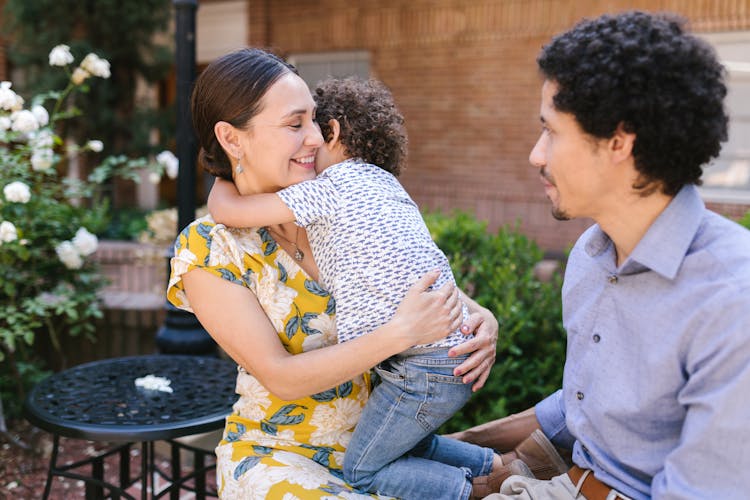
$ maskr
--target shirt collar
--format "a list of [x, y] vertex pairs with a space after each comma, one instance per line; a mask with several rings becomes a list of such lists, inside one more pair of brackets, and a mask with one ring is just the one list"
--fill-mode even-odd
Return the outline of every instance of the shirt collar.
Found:
[[[671, 280], [675, 277], [699, 228], [705, 207], [695, 185], [686, 185], [677, 194], [649, 228], [621, 268], [624, 271], [643, 266]], [[612, 245], [611, 239], [597, 225], [585, 246], [586, 252], [593, 257], [602, 253]]]

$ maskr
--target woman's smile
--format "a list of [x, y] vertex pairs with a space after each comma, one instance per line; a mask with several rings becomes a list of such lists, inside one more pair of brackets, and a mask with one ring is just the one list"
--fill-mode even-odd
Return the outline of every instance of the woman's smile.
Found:
[[312, 170], [315, 166], [315, 154], [313, 153], [310, 155], [296, 158], [292, 158], [292, 162], [298, 166], [303, 168]]

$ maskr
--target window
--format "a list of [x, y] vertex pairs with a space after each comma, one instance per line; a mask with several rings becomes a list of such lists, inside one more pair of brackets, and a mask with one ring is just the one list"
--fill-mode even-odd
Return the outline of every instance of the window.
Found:
[[329, 77], [336, 77], [341, 78], [349, 76], [369, 77], [369, 53], [365, 51], [350, 51], [346, 52], [333, 52], [302, 54], [292, 54], [287, 60], [297, 68], [300, 75], [310, 88], [314, 88], [318, 82]]
[[729, 128], [729, 140], [723, 144], [720, 156], [705, 169], [701, 191], [704, 198], [709, 201], [732, 203], [750, 203], [750, 31], [740, 32], [708, 34], [703, 37], [713, 45], [727, 70], [727, 80], [728, 94], [724, 104], [730, 119]]
[[248, 8], [246, 0], [229, 0], [227, 1], [203, 2], [197, 10], [196, 29], [196, 59], [199, 64], [206, 64], [219, 57], [233, 50], [247, 46], [248, 36]]

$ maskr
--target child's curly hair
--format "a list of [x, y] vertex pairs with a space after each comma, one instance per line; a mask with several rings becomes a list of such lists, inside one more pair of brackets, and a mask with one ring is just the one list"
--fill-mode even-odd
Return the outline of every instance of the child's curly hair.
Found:
[[392, 93], [380, 82], [373, 79], [366, 80], [356, 77], [349, 77], [344, 79], [330, 78], [319, 83], [315, 90], [315, 99], [317, 103], [317, 112], [316, 119], [320, 126], [322, 134], [326, 141], [330, 140], [332, 132], [329, 121], [335, 118], [340, 124], [340, 141], [351, 156], [360, 158], [398, 176], [405, 163], [408, 141], [404, 124], [404, 119], [394, 103]]

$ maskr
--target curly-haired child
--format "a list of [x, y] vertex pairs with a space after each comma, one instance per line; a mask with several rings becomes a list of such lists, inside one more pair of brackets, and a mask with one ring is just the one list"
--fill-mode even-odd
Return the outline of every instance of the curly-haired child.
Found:
[[[388, 89], [376, 80], [349, 79], [328, 79], [316, 87], [317, 117], [325, 142], [316, 155], [317, 178], [296, 184], [272, 194], [240, 196], [230, 182], [218, 180], [209, 197], [209, 209], [215, 221], [232, 226], [259, 226], [294, 221], [306, 230], [320, 273], [320, 281], [336, 299], [336, 322], [338, 341], [343, 343], [378, 328], [391, 317], [411, 284], [425, 273], [439, 268], [441, 275], [434, 287], [455, 282], [447, 258], [433, 241], [417, 207], [395, 177], [400, 173], [406, 155], [407, 139], [403, 119]], [[449, 348], [467, 340], [458, 329], [438, 343], [416, 346], [385, 361], [375, 368], [382, 382], [374, 389], [348, 445], [344, 460], [344, 477], [353, 487], [399, 498], [463, 499], [490, 494], [509, 473], [532, 474], [521, 460], [505, 465], [493, 450], [435, 435], [435, 430], [464, 405], [473, 391], [453, 371], [466, 357], [448, 357]], [[294, 258], [301, 260], [305, 257], [298, 248]]]

